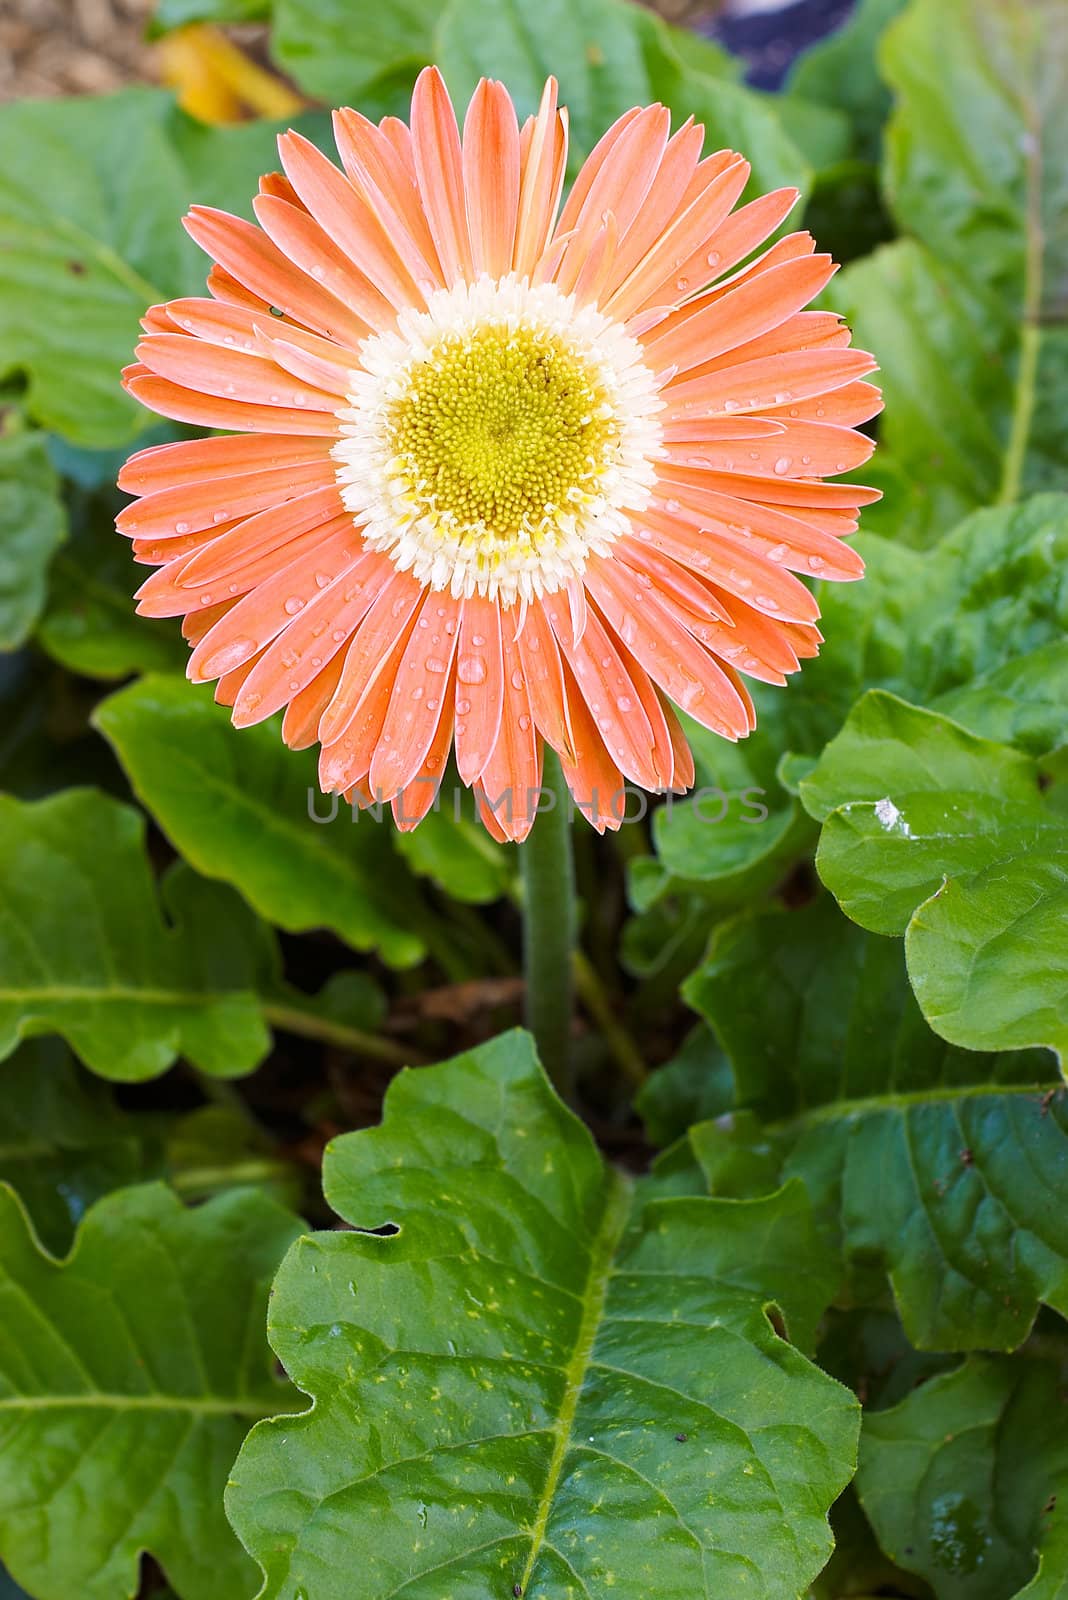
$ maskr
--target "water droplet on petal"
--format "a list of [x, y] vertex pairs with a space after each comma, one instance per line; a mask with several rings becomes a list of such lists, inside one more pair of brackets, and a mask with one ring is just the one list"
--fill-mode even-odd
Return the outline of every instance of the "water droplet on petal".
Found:
[[187, 533], [189, 529], [189, 524], [185, 521], [177, 521], [175, 524], [175, 532], [180, 535]]
[[826, 561], [821, 556], [812, 555], [808, 557], [808, 566], [813, 572], [818, 572], [826, 566]]
[[774, 464], [774, 472], [778, 475], [783, 475], [788, 472], [791, 464], [791, 458], [784, 456], [777, 459]]
[[528, 731], [531, 725], [531, 717], [525, 713], [519, 717], [518, 722], [519, 728], [524, 732]]
[[303, 607], [305, 603], [302, 597], [296, 596], [291, 596], [284, 601], [284, 611], [290, 615], [296, 615]]
[[633, 709], [633, 700], [629, 697], [624, 695], [617, 698], [616, 704], [619, 712], [626, 713]]
[[428, 657], [425, 662], [426, 670], [431, 673], [436, 674], [443, 674], [447, 669], [447, 663], [439, 658], [433, 657]]
[[457, 675], [461, 682], [475, 685], [483, 683], [488, 675], [485, 661], [480, 657], [472, 655], [461, 655], [457, 664]]
[[466, 716], [471, 711], [471, 700], [465, 699], [457, 699], [455, 707], [456, 711], [459, 716]]
[[330, 584], [331, 580], [330, 575], [324, 572], [315, 572], [315, 585], [320, 589], [324, 589]]
[[256, 651], [256, 642], [245, 636], [239, 636], [214, 651], [204, 660], [201, 670], [204, 677], [217, 678], [244, 664]]

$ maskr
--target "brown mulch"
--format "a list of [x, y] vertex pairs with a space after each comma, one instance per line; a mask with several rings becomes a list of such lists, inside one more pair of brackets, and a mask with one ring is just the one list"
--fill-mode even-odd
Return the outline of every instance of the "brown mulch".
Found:
[[[153, 48], [144, 41], [144, 28], [153, 8], [153, 0], [0, 0], [0, 102], [26, 96], [59, 96], [107, 93], [131, 82], [157, 82]], [[684, 22], [715, 9], [716, 0], [647, 0], [672, 22]], [[243, 28], [239, 35], [242, 43], [256, 45], [258, 30]]]
[[0, 101], [25, 96], [50, 96], [110, 92], [134, 81], [153, 81], [152, 52], [143, 39], [144, 26], [152, 8], [151, 0], [6, 0], [0, 9]]

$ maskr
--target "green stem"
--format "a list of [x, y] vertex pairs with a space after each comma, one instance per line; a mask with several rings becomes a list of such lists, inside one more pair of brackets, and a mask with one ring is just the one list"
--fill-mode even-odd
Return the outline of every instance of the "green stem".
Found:
[[1035, 109], [1028, 106], [1029, 137], [1026, 171], [1027, 181], [1026, 250], [1021, 339], [1010, 431], [997, 504], [1012, 505], [1020, 497], [1036, 402], [1041, 344], [1041, 315], [1043, 292], [1045, 237], [1042, 213], [1042, 132]]
[[635, 1088], [641, 1088], [648, 1078], [648, 1071], [636, 1044], [617, 1016], [612, 1003], [594, 966], [581, 950], [576, 950], [573, 959], [574, 978], [579, 997], [594, 1022], [598, 1025], [608, 1048], [624, 1075]]
[[294, 1166], [284, 1161], [270, 1158], [251, 1159], [233, 1164], [184, 1169], [171, 1174], [169, 1182], [176, 1191], [187, 1196], [203, 1197], [222, 1189], [266, 1183], [292, 1181], [297, 1173]]
[[334, 1020], [307, 1012], [298, 1007], [267, 1001], [262, 1004], [263, 1016], [268, 1023], [281, 1031], [333, 1045], [344, 1050], [393, 1065], [402, 1066], [414, 1064], [420, 1059], [417, 1053], [394, 1042]]
[[576, 934], [574, 861], [568, 790], [556, 754], [546, 748], [542, 793], [554, 795], [554, 805], [539, 815], [526, 841], [520, 846], [523, 892], [524, 958], [527, 1024], [535, 1038], [541, 1059], [560, 1095], [569, 1099], [573, 1086], [570, 1040], [572, 1011], [572, 957]]

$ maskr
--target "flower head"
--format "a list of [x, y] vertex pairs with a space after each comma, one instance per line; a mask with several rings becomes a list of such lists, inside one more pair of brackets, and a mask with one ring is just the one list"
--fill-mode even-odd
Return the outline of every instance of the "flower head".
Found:
[[576, 800], [599, 828], [619, 825], [624, 783], [683, 791], [694, 768], [673, 704], [730, 740], [755, 724], [745, 677], [778, 684], [820, 645], [817, 600], [797, 575], [853, 580], [863, 563], [844, 541], [874, 491], [822, 480], [863, 463], [872, 444], [854, 428], [879, 410], [879, 392], [863, 379], [875, 366], [833, 313], [804, 309], [835, 271], [805, 232], [784, 237], [751, 259], [789, 212], [797, 194], [783, 189], [737, 208], [750, 168], [729, 150], [700, 159], [704, 130], [688, 122], [672, 136], [663, 106], [631, 111], [611, 128], [583, 166], [561, 211], [568, 128], [550, 79], [538, 113], [521, 129], [503, 86], [481, 82], [460, 133], [440, 74], [428, 68], [414, 90], [411, 125], [338, 111], [334, 128], [343, 171], [292, 131], [278, 141], [284, 172], [263, 179], [253, 223], [195, 206], [185, 226], [214, 260], [206, 297], [151, 308], [126, 387], [162, 415], [234, 433], [140, 451], [123, 468], [120, 485], [139, 498], [118, 517], [138, 560], [158, 568], [138, 592], [143, 614], [184, 615], [194, 681], [212, 681], [240, 727], [284, 709], [283, 736], [293, 747], [320, 743], [320, 782], [364, 802], [391, 799], [403, 827], [427, 811], [451, 751], [496, 835], [521, 839], [533, 820], [545, 742], [557, 750]]

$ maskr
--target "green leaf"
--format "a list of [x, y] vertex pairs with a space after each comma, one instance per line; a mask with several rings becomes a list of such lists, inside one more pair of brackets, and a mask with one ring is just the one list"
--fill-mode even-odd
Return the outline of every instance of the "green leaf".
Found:
[[123, 1190], [89, 1211], [66, 1262], [43, 1253], [11, 1191], [0, 1189], [0, 1553], [14, 1576], [40, 1600], [119, 1600], [136, 1592], [141, 1551], [152, 1552], [183, 1600], [239, 1600], [256, 1592], [254, 1569], [223, 1520], [222, 1495], [229, 1465], [251, 1420], [273, 1414], [290, 1401], [293, 1392], [274, 1378], [261, 1329], [271, 1274], [283, 1252], [301, 1230], [297, 1220], [260, 1195], [237, 1192], [189, 1212], [162, 1186]]
[[[1024, 1584], [1034, 1569], [1036, 1548], [1043, 1540], [1055, 1511], [1050, 1498], [1068, 1490], [1068, 1440], [1063, 1421], [1062, 1363], [1048, 1360], [1017, 1361], [973, 1358], [954, 1372], [932, 1378], [894, 1409], [866, 1415], [857, 1484], [862, 1503], [888, 1556], [929, 1581], [938, 1600], [1002, 1600]], [[1048, 1581], [1024, 1592], [1036, 1599], [1057, 1594]], [[1063, 1545], [1064, 1516], [1057, 1513], [1058, 1541]]]
[[375, 1597], [397, 1592], [437, 1600], [446, 1592], [493, 1600], [518, 1586], [529, 1599], [582, 1592], [668, 1599], [745, 1591], [764, 1600], [794, 1600], [829, 1554], [826, 1508], [849, 1475], [855, 1426], [852, 1399], [773, 1333], [762, 1307], [778, 1296], [786, 1319], [806, 1316], [811, 1296], [780, 1258], [796, 1193], [749, 1205], [701, 1198], [635, 1199], [623, 1177], [605, 1168], [587, 1132], [553, 1096], [526, 1040], [511, 1034], [441, 1067], [401, 1075], [390, 1085], [382, 1128], [341, 1138], [328, 1151], [324, 1181], [331, 1204], [361, 1230], [314, 1235], [290, 1253], [277, 1281], [269, 1315], [272, 1344], [296, 1382], [316, 1398], [312, 1411], [254, 1429], [234, 1469], [226, 1506], [235, 1526], [267, 1573], [263, 1596]]
[[986, 308], [972, 340], [1005, 368], [1012, 390], [1002, 436], [999, 495], [1006, 504], [1026, 491], [1068, 483], [1068, 461], [1063, 432], [1047, 399], [1068, 389], [1068, 329], [1064, 324], [1064, 285], [1068, 276], [1068, 205], [1061, 176], [1061, 154], [1068, 138], [1068, 26], [1061, 0], [1033, 0], [1027, 4], [1004, 4], [997, 0], [914, 0], [886, 35], [881, 62], [897, 101], [888, 131], [886, 180], [892, 207], [902, 226], [920, 237], [960, 285], [984, 295]]
[[133, 88], [113, 96], [16, 102], [0, 108], [0, 143], [20, 154], [0, 171], [0, 376], [23, 375], [27, 383], [25, 405], [32, 418], [82, 446], [107, 446], [131, 439], [146, 422], [146, 415], [120, 388], [119, 371], [129, 360], [138, 335], [138, 319], [148, 305], [182, 293], [203, 292], [205, 259], [180, 228], [180, 216], [193, 199], [248, 214], [259, 174], [277, 164], [273, 146], [274, 123], [208, 129], [177, 112], [168, 94]]
[[1047, 1046], [1062, 1056], [1068, 1044], [1068, 971], [1063, 954], [1068, 930], [1068, 825], [1061, 811], [1042, 796], [1044, 776], [1036, 763], [1011, 749], [973, 736], [947, 719], [919, 709], [880, 691], [871, 691], [860, 702], [800, 789], [812, 815], [826, 818], [817, 855], [818, 871], [850, 917], [877, 933], [906, 933], [910, 977], [928, 1019], [945, 1038], [973, 1048], [1011, 1048], [1028, 1044]]
[[429, 878], [454, 899], [463, 903], [481, 905], [500, 899], [514, 886], [517, 866], [514, 852], [497, 843], [474, 815], [468, 792], [459, 787], [445, 786], [440, 792], [439, 801], [413, 830], [396, 834], [396, 848], [415, 874]]
[[1068, 1201], [1068, 1106], [1048, 1062], [1028, 1051], [988, 1056], [948, 1046], [925, 1025], [908, 985], [901, 944], [863, 933], [824, 900], [797, 912], [770, 911], [738, 918], [717, 930], [708, 958], [684, 990], [723, 1043], [737, 1086], [737, 1103], [761, 1113], [763, 1125], [740, 1113], [691, 1129], [688, 1144], [715, 1193], [760, 1193], [791, 1177], [802, 1177], [831, 1237], [839, 1239], [857, 1297], [879, 1295], [882, 1271], [888, 1272], [909, 1337], [922, 1349], [1014, 1348], [1027, 1335], [1040, 1302], [1068, 1310], [1068, 1257], [1059, 1220]]
[[665, 1146], [682, 1137], [692, 1125], [728, 1112], [735, 1104], [736, 1088], [730, 1064], [708, 1028], [698, 1025], [687, 1037], [678, 1053], [667, 1063], [653, 1071], [635, 1098], [634, 1107], [644, 1124], [646, 1136], [653, 1145]]
[[862, 533], [856, 544], [868, 566], [863, 583], [824, 586], [820, 597], [827, 640], [819, 658], [806, 664], [798, 684], [777, 699], [784, 725], [775, 742], [817, 753], [836, 731], [864, 688], [878, 686], [949, 715], [983, 737], [1001, 739], [1007, 727], [1032, 754], [1043, 754], [1063, 739], [1063, 703], [1052, 706], [1068, 624], [1068, 496], [1039, 495], [1018, 506], [982, 511], [968, 518], [925, 555]]
[[274, 0], [271, 48], [275, 60], [304, 90], [329, 104], [355, 104], [368, 115], [366, 92], [380, 87], [376, 81], [401, 72], [413, 80], [417, 69], [433, 58], [433, 31], [445, 0], [390, 0], [390, 4], [363, 8], [356, 17], [350, 0]]
[[110, 506], [96, 503], [85, 517], [77, 519], [72, 540], [54, 561], [47, 605], [35, 637], [50, 656], [70, 671], [90, 677], [112, 680], [154, 670], [182, 670], [189, 655], [176, 622], [138, 617], [132, 597], [136, 582], [127, 542], [116, 537]]
[[314, 753], [286, 750], [273, 723], [241, 731], [233, 729], [227, 710], [179, 678], [150, 675], [115, 694], [99, 707], [93, 720], [114, 748], [137, 794], [178, 849], [201, 874], [231, 882], [264, 917], [290, 932], [328, 926], [358, 950], [377, 948], [388, 962], [401, 967], [419, 961], [425, 950], [423, 935], [429, 914], [390, 848], [389, 831], [371, 814], [352, 814], [343, 806], [331, 808], [318, 791]]
[[[705, 960], [684, 986], [682, 994], [713, 1030], [726, 1052], [735, 1083], [736, 1104], [756, 1110], [766, 1120], [792, 1119], [816, 1108], [953, 1088], [975, 1084], [976, 1058], [968, 1052], [950, 1048], [926, 1026], [909, 989], [901, 944], [865, 933], [844, 918], [827, 895], [797, 911], [774, 909], [740, 915], [716, 927]], [[1031, 1056], [995, 1058], [997, 1075], [1032, 1085], [1041, 1079], [1038, 1064]]]
[[902, 934], [917, 907], [941, 888], [944, 879], [968, 876], [1017, 855], [1051, 850], [1063, 828], [1041, 797], [1037, 764], [1022, 754], [969, 733], [948, 719], [910, 705], [880, 690], [868, 691], [800, 788], [807, 810], [825, 822], [816, 861], [821, 876], [848, 914], [863, 926], [883, 934]]
[[106, 1193], [144, 1177], [143, 1147], [136, 1125], [117, 1109], [106, 1085], [80, 1071], [60, 1041], [42, 1040], [24, 1044], [0, 1069], [0, 1180], [12, 1185], [32, 1218], [36, 1233], [48, 1250], [58, 1254], [68, 1250], [74, 1229], [90, 1205]]
[[53, 555], [66, 536], [66, 516], [59, 495], [59, 485], [42, 440], [35, 434], [0, 435], [0, 651], [11, 651], [25, 642], [44, 604], [48, 568]]
[[1003, 4], [996, 0], [913, 0], [883, 40], [882, 66], [896, 99], [887, 139], [886, 181], [892, 206], [901, 223], [969, 280], [981, 279], [1016, 308], [1038, 292], [1028, 314], [1056, 308], [1068, 268], [1068, 235], [1060, 158], [1068, 138], [1068, 27], [1060, 0], [1029, 0], [1029, 4]]
[[865, 515], [866, 527], [927, 547], [963, 516], [998, 499], [1006, 471], [1015, 395], [1009, 364], [1018, 329], [950, 266], [913, 239], [900, 239], [851, 264], [834, 282], [834, 304], [853, 327], [856, 344], [877, 354], [886, 410], [880, 426], [880, 448], [872, 467], [860, 475], [884, 490], [885, 502]]
[[1003, 859], [965, 882], [949, 881], [912, 917], [905, 940], [909, 971], [923, 1012], [941, 1037], [970, 1049], [1050, 1046], [1064, 1057], [1068, 1049], [1068, 827], [1060, 828], [1060, 841], [1018, 859]]
[[513, 3], [488, 8], [481, 0], [450, 0], [436, 34], [436, 57], [458, 102], [466, 103], [481, 75], [502, 78], [515, 98], [521, 118], [536, 109], [546, 77], [553, 73], [559, 77], [561, 103], [569, 107], [572, 172], [612, 122], [631, 107], [661, 100], [679, 121], [691, 115], [706, 126], [706, 148], [735, 147], [753, 164], [753, 190], [765, 190], [790, 183], [806, 188], [809, 176], [806, 162], [786, 132], [772, 104], [733, 81], [730, 59], [664, 24], [649, 12], [617, 0], [544, 0], [535, 8], [521, 8]]
[[163, 1073], [181, 1053], [206, 1072], [229, 1076], [252, 1070], [270, 1045], [254, 991], [256, 926], [246, 908], [228, 891], [179, 873], [164, 886], [165, 918], [143, 850], [144, 824], [139, 814], [97, 792], [75, 789], [33, 805], [0, 795], [0, 1055], [10, 1054], [19, 1040], [44, 1032], [59, 1032], [92, 1070], [116, 1080], [137, 1080]]
[[787, 92], [816, 103], [837, 108], [848, 117], [853, 154], [871, 163], [879, 158], [883, 125], [891, 106], [891, 96], [880, 75], [876, 60], [876, 47], [888, 24], [900, 13], [906, 0], [861, 0], [844, 24], [804, 52], [796, 61], [788, 77]]
[[789, 738], [788, 705], [782, 690], [756, 685], [757, 731], [739, 745], [732, 744], [684, 717], [685, 730], [695, 758], [695, 786], [686, 797], [671, 797], [653, 812], [651, 833], [656, 852], [656, 864], [643, 858], [631, 863], [629, 888], [633, 905], [643, 913], [683, 889], [697, 892], [705, 904], [729, 910], [751, 902], [781, 882], [793, 865], [811, 850], [813, 829], [798, 801], [783, 787], [776, 770], [781, 752]]

